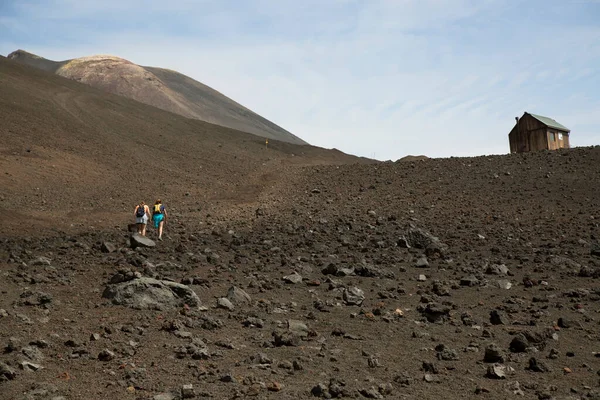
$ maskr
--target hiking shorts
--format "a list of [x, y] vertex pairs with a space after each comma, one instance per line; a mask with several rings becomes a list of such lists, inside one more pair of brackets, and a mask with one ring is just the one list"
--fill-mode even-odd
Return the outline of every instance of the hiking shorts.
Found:
[[153, 217], [154, 227], [157, 228], [159, 227], [159, 223], [163, 221], [164, 219], [164, 214], [154, 214]]
[[148, 217], [149, 216], [145, 215], [144, 216], [136, 218], [136, 223], [138, 224], [142, 224], [146, 225], [148, 221]]

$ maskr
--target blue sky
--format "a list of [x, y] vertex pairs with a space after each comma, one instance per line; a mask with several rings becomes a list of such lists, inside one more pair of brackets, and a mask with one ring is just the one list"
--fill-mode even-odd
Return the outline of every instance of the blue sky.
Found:
[[507, 153], [509, 148], [507, 135], [514, 124], [514, 118], [526, 111], [552, 117], [572, 130], [571, 141], [576, 147], [600, 143], [600, 0], [213, 0], [44, 0], [0, 0], [0, 54], [6, 55], [18, 47], [55, 61], [96, 54], [113, 54], [140, 64], [175, 69], [214, 88], [315, 145], [384, 160], [415, 154], [441, 157]]

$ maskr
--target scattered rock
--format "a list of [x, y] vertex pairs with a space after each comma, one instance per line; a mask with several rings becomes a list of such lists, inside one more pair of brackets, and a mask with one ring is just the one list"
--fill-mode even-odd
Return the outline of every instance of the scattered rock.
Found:
[[134, 249], [140, 247], [147, 248], [151, 248], [156, 246], [155, 242], [147, 237], [141, 235], [137, 233], [135, 233], [130, 236], [130, 247]]
[[484, 357], [484, 362], [489, 363], [503, 363], [504, 361], [504, 354], [503, 352], [496, 344], [492, 343], [486, 347]]
[[543, 362], [538, 360], [534, 357], [533, 357], [529, 359], [529, 365], [527, 369], [533, 372], [549, 372], [551, 371], [549, 367]]
[[488, 266], [486, 270], [486, 274], [494, 275], [498, 275], [502, 276], [507, 275], [509, 274], [509, 270], [507, 266], [503, 264], [493, 264], [489, 266]]
[[41, 256], [30, 262], [32, 263], [29, 264], [36, 266], [49, 266], [51, 265], [51, 261], [49, 258], [42, 256]]
[[502, 280], [498, 280], [496, 281], [496, 285], [501, 289], [503, 289], [508, 290], [512, 288], [512, 284], [509, 280], [503, 279]]
[[448, 247], [439, 240], [439, 239], [423, 229], [411, 227], [407, 231], [404, 239], [408, 246], [420, 249], [425, 249], [426, 256], [437, 255], [443, 256]]
[[512, 352], [517, 353], [525, 352], [529, 346], [529, 343], [527, 339], [524, 335], [519, 333], [520, 334], [515, 335], [512, 340], [510, 344], [509, 348]]
[[383, 399], [384, 397], [378, 390], [373, 387], [371, 387], [367, 389], [361, 389], [359, 390], [360, 394], [367, 398], [374, 399]]
[[490, 323], [493, 325], [500, 325], [505, 324], [505, 318], [502, 313], [496, 310], [492, 310], [490, 313]]
[[594, 256], [600, 257], [600, 243], [594, 243], [591, 245], [590, 254]]
[[235, 305], [251, 303], [251, 299], [250, 295], [240, 288], [236, 287], [237, 286], [233, 286], [228, 290], [227, 297], [234, 305]]
[[230, 310], [228, 311], [233, 311], [235, 307], [231, 301], [227, 298], [223, 297], [217, 299], [217, 307], [223, 309]]
[[114, 359], [116, 354], [106, 348], [99, 353], [98, 358], [101, 361], [110, 361]]
[[460, 279], [460, 285], [463, 286], [467, 286], [471, 287], [479, 285], [479, 279], [478, 279], [473, 275], [469, 275]]
[[293, 334], [300, 337], [307, 337], [309, 333], [309, 329], [307, 325], [300, 321], [292, 319], [288, 320], [288, 330]]
[[10, 380], [14, 379], [17, 375], [16, 370], [12, 368], [8, 365], [2, 362], [0, 362], [0, 381], [5, 380]]
[[194, 398], [195, 396], [195, 394], [194, 389], [192, 384], [186, 384], [182, 386], [181, 391], [181, 397], [184, 399]]
[[177, 397], [174, 395], [170, 393], [161, 393], [156, 395], [151, 399], [156, 400], [176, 400]]
[[509, 382], [505, 384], [505, 390], [514, 395], [522, 396], [526, 395], [520, 387], [520, 385], [518, 381], [513, 381], [515, 382]]
[[292, 273], [283, 277], [284, 282], [291, 284], [296, 284], [302, 282], [302, 276], [296, 272]]
[[27, 361], [22, 361], [19, 365], [21, 369], [22, 369], [29, 372], [34, 372], [39, 370], [43, 368], [41, 365], [32, 363]]
[[350, 267], [342, 267], [331, 263], [325, 267], [325, 268], [321, 270], [324, 275], [331, 275], [339, 277], [350, 276], [355, 275], [355, 273], [354, 268]]
[[348, 289], [344, 289], [343, 294], [343, 299], [346, 305], [361, 305], [365, 298], [364, 292], [360, 289], [356, 287], [352, 287]]
[[487, 377], [491, 379], [505, 379], [507, 370], [506, 372], [507, 366], [495, 364], [493, 365], [488, 366], [486, 376]]
[[577, 321], [576, 321], [562, 317], [558, 319], [557, 324], [559, 327], [564, 329], [575, 328], [582, 329], [582, 324]]
[[417, 307], [417, 311], [418, 311], [426, 317], [427, 321], [434, 323], [442, 323], [450, 319], [450, 314], [451, 308], [448, 306], [442, 305], [435, 303], [428, 303], [426, 304], [421, 304]]
[[117, 249], [117, 247], [112, 243], [104, 241], [101, 245], [101, 251], [104, 253], [112, 253], [116, 251]]
[[429, 263], [426, 257], [421, 257], [416, 261], [415, 266], [417, 268], [427, 268], [429, 267]]
[[102, 296], [107, 299], [111, 299], [114, 304], [127, 306], [136, 309], [163, 310], [182, 307], [185, 305], [192, 307], [199, 307], [201, 303], [199, 298], [193, 290], [187, 286], [177, 283], [169, 281], [163, 281], [145, 277], [115, 284], [109, 284], [104, 291]]

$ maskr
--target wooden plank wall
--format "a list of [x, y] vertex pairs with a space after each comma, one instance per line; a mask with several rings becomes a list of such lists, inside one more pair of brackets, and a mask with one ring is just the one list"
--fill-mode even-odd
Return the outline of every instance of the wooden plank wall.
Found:
[[509, 139], [511, 152], [526, 152], [546, 149], [548, 145], [547, 132], [547, 128], [541, 122], [527, 114], [522, 117], [511, 131], [509, 135]]
[[[548, 140], [548, 149], [553, 150], [564, 148], [569, 148], [569, 138], [568, 134], [552, 129], [548, 129], [547, 142]], [[554, 141], [553, 138], [553, 133], [554, 135]]]

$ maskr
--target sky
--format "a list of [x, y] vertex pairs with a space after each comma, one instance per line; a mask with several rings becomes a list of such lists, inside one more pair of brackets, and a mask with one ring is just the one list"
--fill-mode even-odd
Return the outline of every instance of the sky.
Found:
[[6, 55], [19, 48], [56, 61], [97, 54], [117, 55], [138, 64], [174, 69], [208, 85], [314, 145], [383, 160], [395, 160], [409, 154], [436, 157], [467, 156], [509, 153], [508, 133], [524, 111], [551, 117], [571, 129], [571, 146], [600, 145], [600, 0], [172, 0], [0, 0], [0, 54]]

